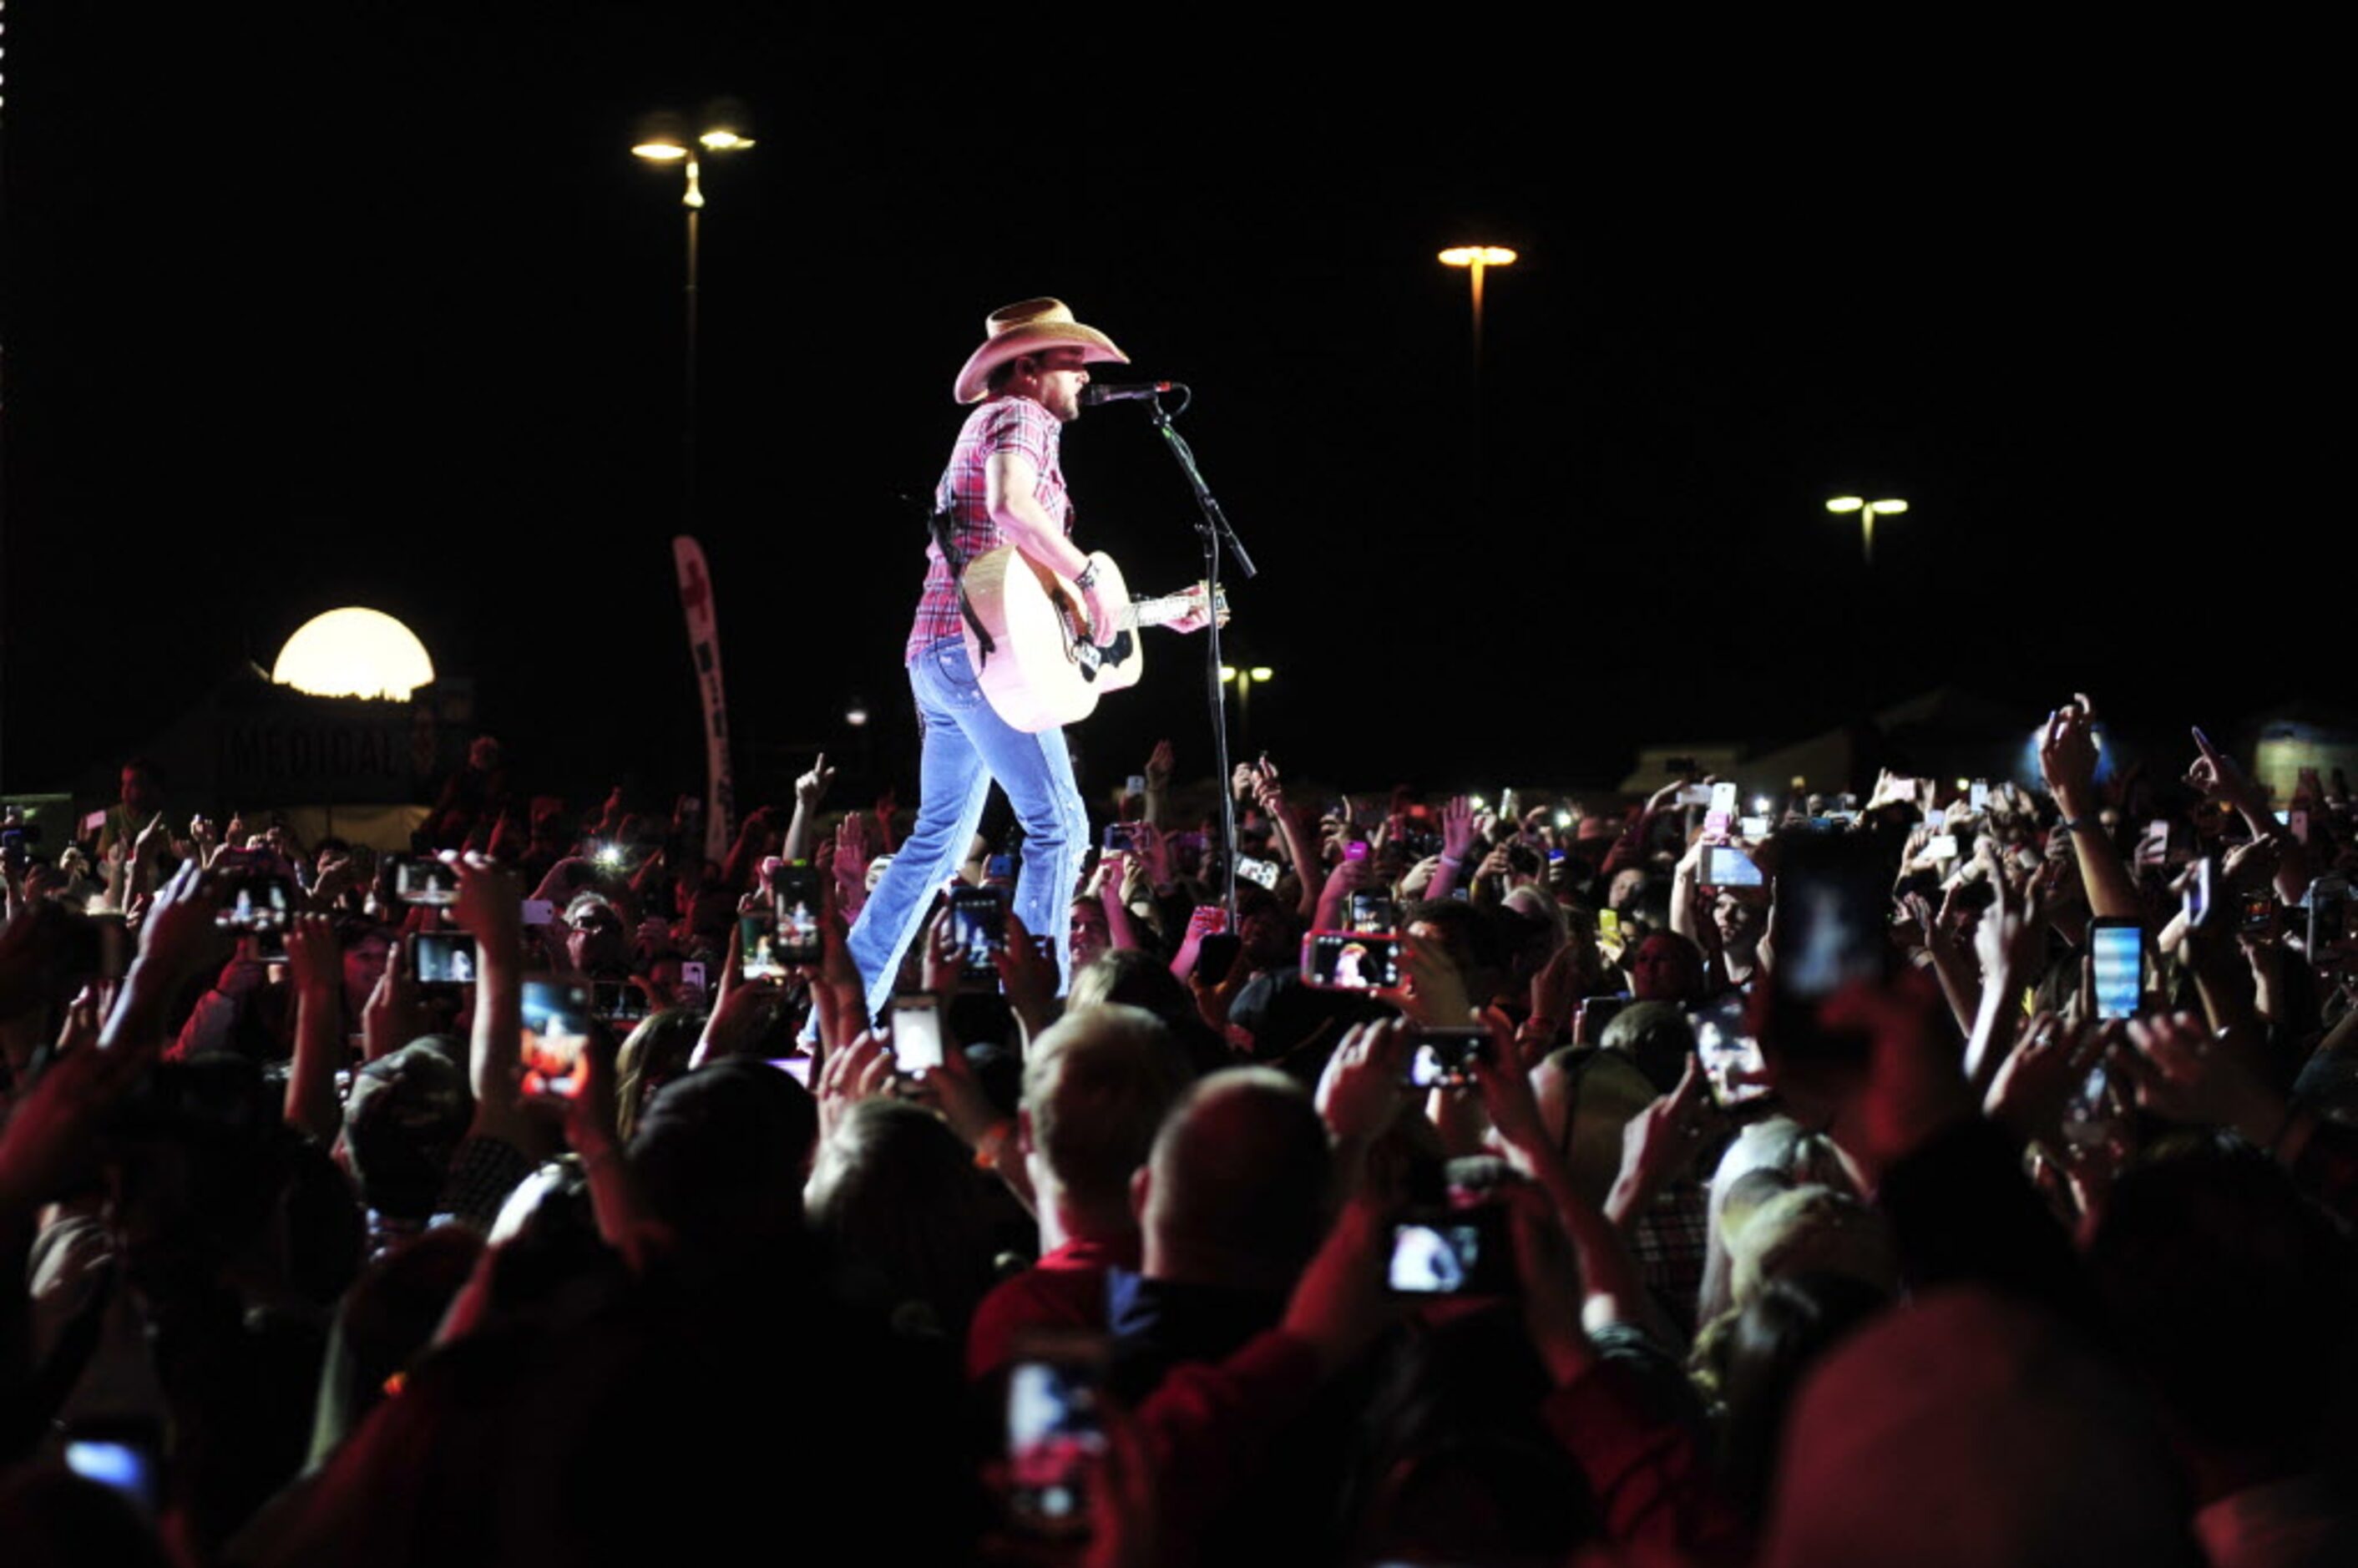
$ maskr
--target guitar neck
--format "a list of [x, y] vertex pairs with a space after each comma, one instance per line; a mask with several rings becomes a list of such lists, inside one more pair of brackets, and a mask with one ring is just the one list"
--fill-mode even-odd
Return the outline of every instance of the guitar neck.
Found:
[[[1126, 610], [1126, 623], [1137, 627], [1158, 626], [1180, 619], [1204, 603], [1204, 587], [1200, 584], [1195, 588], [1175, 594], [1132, 600]], [[1224, 610], [1226, 605], [1225, 584], [1220, 593], [1220, 602]]]
[[1192, 601], [1188, 595], [1181, 594], [1131, 601], [1128, 611], [1128, 619], [1130, 624], [1141, 627], [1158, 626], [1178, 619], [1187, 611]]

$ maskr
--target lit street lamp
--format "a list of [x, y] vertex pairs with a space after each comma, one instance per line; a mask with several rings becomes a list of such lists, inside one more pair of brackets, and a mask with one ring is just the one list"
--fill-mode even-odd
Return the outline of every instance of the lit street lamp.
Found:
[[1827, 512], [1839, 514], [1855, 512], [1861, 514], [1864, 560], [1871, 567], [1874, 522], [1878, 515], [1896, 515], [1908, 511], [1908, 502], [1897, 498], [1869, 502], [1856, 496], [1843, 496], [1829, 500], [1825, 504]]
[[1444, 265], [1469, 269], [1472, 314], [1473, 353], [1477, 373], [1481, 359], [1484, 316], [1484, 281], [1487, 267], [1509, 265], [1518, 259], [1518, 254], [1510, 248], [1487, 245], [1471, 245], [1449, 248], [1439, 253], [1439, 259]]
[[682, 525], [693, 525], [697, 501], [697, 406], [699, 253], [699, 220], [706, 200], [700, 186], [703, 158], [744, 150], [755, 145], [740, 128], [746, 123], [741, 107], [725, 99], [707, 108], [704, 128], [690, 135], [681, 116], [665, 112], [644, 116], [631, 151], [652, 163], [682, 165], [684, 175], [683, 206], [686, 219], [685, 339], [683, 437], [687, 514]]
[[1238, 728], [1249, 747], [1250, 740], [1249, 706], [1251, 691], [1258, 686], [1268, 684], [1273, 677], [1273, 668], [1259, 665], [1243, 667], [1222, 665], [1220, 668], [1220, 678], [1223, 683], [1232, 687], [1237, 694], [1238, 708]]

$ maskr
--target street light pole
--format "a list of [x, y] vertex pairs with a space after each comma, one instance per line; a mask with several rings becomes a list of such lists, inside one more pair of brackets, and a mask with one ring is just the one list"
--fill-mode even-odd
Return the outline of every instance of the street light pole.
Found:
[[1472, 320], [1472, 351], [1476, 375], [1478, 380], [1483, 348], [1485, 282], [1487, 268], [1512, 265], [1518, 258], [1518, 253], [1508, 247], [1486, 245], [1455, 246], [1439, 253], [1439, 258], [1444, 265], [1466, 268], [1469, 270]]
[[1232, 666], [1223, 665], [1220, 670], [1220, 680], [1234, 687], [1238, 696], [1239, 733], [1249, 751], [1251, 735], [1249, 715], [1250, 693], [1256, 687], [1268, 684], [1273, 677], [1273, 669], [1269, 666]]
[[648, 116], [631, 151], [639, 157], [656, 163], [677, 162], [683, 166], [686, 249], [683, 300], [685, 341], [683, 357], [683, 489], [687, 526], [692, 526], [698, 511], [698, 414], [700, 255], [700, 216], [707, 201], [700, 187], [703, 157], [744, 150], [755, 144], [735, 127], [742, 114], [720, 104], [707, 113], [708, 126], [690, 138], [678, 116], [667, 113]]
[[1858, 496], [1842, 496], [1828, 500], [1825, 504], [1828, 513], [1842, 514], [1855, 512], [1860, 514], [1862, 525], [1863, 559], [1871, 568], [1874, 521], [1879, 515], [1898, 515], [1908, 511], [1908, 502], [1900, 499], [1888, 499], [1868, 502]]

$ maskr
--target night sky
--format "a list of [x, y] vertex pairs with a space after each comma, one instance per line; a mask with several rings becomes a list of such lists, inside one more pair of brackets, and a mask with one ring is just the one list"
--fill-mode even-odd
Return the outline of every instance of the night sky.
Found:
[[[1363, 785], [1617, 778], [1640, 741], [1791, 738], [1948, 680], [2042, 711], [2076, 686], [2129, 715], [2215, 724], [2299, 692], [2338, 698], [2347, 643], [2327, 583], [2351, 558], [2329, 485], [2326, 191], [2342, 185], [2319, 112], [2236, 108], [2164, 76], [2148, 89], [2059, 59], [2031, 75], [1877, 97], [1848, 64], [1767, 84], [1650, 56], [1568, 59], [1518, 81], [1515, 38], [1397, 48], [1382, 70], [1347, 66], [1315, 35], [1121, 49], [1030, 13], [979, 12], [964, 49], [769, 5], [30, 6], [18, 0], [6, 32], [5, 784], [53, 788], [139, 743], [244, 656], [263, 663], [311, 614], [360, 601], [407, 621], [540, 785], [700, 785], [702, 743], [667, 546], [680, 522], [680, 179], [626, 153], [638, 113], [741, 96], [760, 145], [706, 170], [700, 518], [717, 588], [741, 782], [781, 785], [806, 746], [853, 760], [839, 715], [854, 695], [875, 708], [874, 771], [914, 795], [913, 728], [899, 665], [924, 536], [892, 494], [931, 486], [960, 419], [948, 385], [994, 306], [1052, 293], [1197, 399], [1182, 424], [1263, 575], [1234, 589], [1233, 656], [1279, 672], [1255, 700], [1253, 738], [1298, 771]], [[1192, 578], [1197, 548], [1180, 477], [1135, 409], [1097, 408], [1066, 434], [1082, 543], [1113, 550], [1142, 590]], [[1198, 643], [1157, 637], [1148, 683], [1079, 732], [1098, 779], [1132, 771], [1158, 734], [1206, 763]], [[1483, 374], [1470, 375], [1466, 279], [1434, 252], [1474, 238], [1519, 247], [1525, 261], [1492, 276]], [[1841, 492], [1907, 497], [1864, 570], [1855, 523], [1822, 511]]]

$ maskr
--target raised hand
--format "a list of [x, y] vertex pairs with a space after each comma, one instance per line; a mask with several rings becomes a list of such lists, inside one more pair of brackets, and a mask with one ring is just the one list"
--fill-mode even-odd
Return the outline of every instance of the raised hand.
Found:
[[193, 861], [186, 862], [156, 893], [140, 925], [139, 955], [141, 965], [172, 982], [190, 972], [214, 947], [216, 933], [213, 922], [219, 900], [213, 889], [205, 881]]
[[1144, 873], [1155, 889], [1168, 887], [1173, 881], [1171, 858], [1166, 836], [1150, 822], [1133, 824], [1132, 845]]
[[1624, 1227], [1635, 1222], [1650, 1205], [1656, 1194], [1693, 1165], [1708, 1139], [1720, 1129], [1721, 1119], [1709, 1098], [1708, 1079], [1696, 1054], [1690, 1052], [1679, 1084], [1624, 1126], [1622, 1156], [1617, 1179], [1606, 1206], [1607, 1217]]
[[2090, 698], [2083, 692], [2051, 714], [2040, 737], [2039, 755], [2042, 776], [2060, 808], [2069, 816], [2078, 817], [2090, 805], [2098, 754], [2093, 729], [2095, 718]]
[[319, 914], [296, 914], [284, 933], [290, 980], [298, 996], [334, 997], [341, 986], [341, 951], [329, 917]]
[[386, 963], [362, 1010], [362, 1053], [365, 1059], [373, 1062], [406, 1045], [419, 1033], [419, 1014], [410, 946], [406, 941], [396, 941], [387, 955]]
[[1405, 1058], [1413, 1038], [1413, 1027], [1395, 1019], [1352, 1025], [1329, 1058], [1315, 1090], [1314, 1102], [1331, 1135], [1339, 1144], [1372, 1141], [1388, 1127], [1408, 1097], [1403, 1077]]
[[[934, 915], [921, 934], [920, 985], [923, 989], [946, 998], [956, 993], [962, 985], [965, 953], [956, 937], [951, 910], [946, 905]], [[1010, 912], [1010, 946], [1013, 946], [1012, 928], [1013, 915]]]
[[818, 1106], [821, 1143], [826, 1142], [853, 1104], [882, 1094], [892, 1078], [894, 1063], [888, 1048], [871, 1033], [862, 1032], [843, 1049], [831, 1054], [821, 1071], [816, 1091]]
[[1474, 813], [1468, 797], [1461, 795], [1453, 797], [1444, 806], [1442, 813], [1443, 844], [1442, 858], [1453, 863], [1462, 863], [1471, 851], [1475, 839]]
[[1460, 1028], [1472, 1019], [1473, 1011], [1457, 967], [1441, 944], [1410, 937], [1401, 943], [1401, 986], [1379, 993], [1420, 1024]]
[[2199, 728], [2190, 731], [2200, 752], [2187, 773], [2187, 783], [2209, 799], [2223, 801], [2240, 813], [2255, 818], [2266, 816], [2265, 795], [2229, 755], [2217, 749]]
[[1011, 1010], [1034, 1033], [1045, 1027], [1058, 979], [1055, 957], [1040, 951], [1040, 945], [1011, 909], [1007, 915], [1007, 940], [1004, 950], [994, 957], [1004, 995]]
[[815, 811], [823, 800], [836, 774], [836, 770], [827, 765], [824, 753], [819, 752], [810, 769], [797, 777], [795, 785], [795, 795], [798, 806], [806, 812]]
[[2177, 1122], [2234, 1128], [2254, 1142], [2266, 1148], [2284, 1121], [2285, 1101], [2254, 1073], [2239, 1055], [2193, 1015], [2184, 1012], [2128, 1021], [2127, 1033], [2134, 1049], [2115, 1048], [2107, 1059], [2131, 1079], [2139, 1106]]
[[2061, 1117], [2071, 1097], [2109, 1052], [2122, 1044], [2118, 1022], [2094, 1026], [2087, 1019], [2068, 1026], [2051, 1012], [2042, 1011], [2028, 1022], [1991, 1083], [1984, 1101], [1984, 1114], [2011, 1130], [2023, 1142], [2039, 1141], [2056, 1151], [2062, 1148]]
[[516, 874], [499, 866], [480, 853], [445, 853], [442, 858], [456, 870], [459, 889], [449, 913], [460, 928], [475, 935], [482, 947], [501, 944], [506, 952], [520, 943], [522, 884]]

